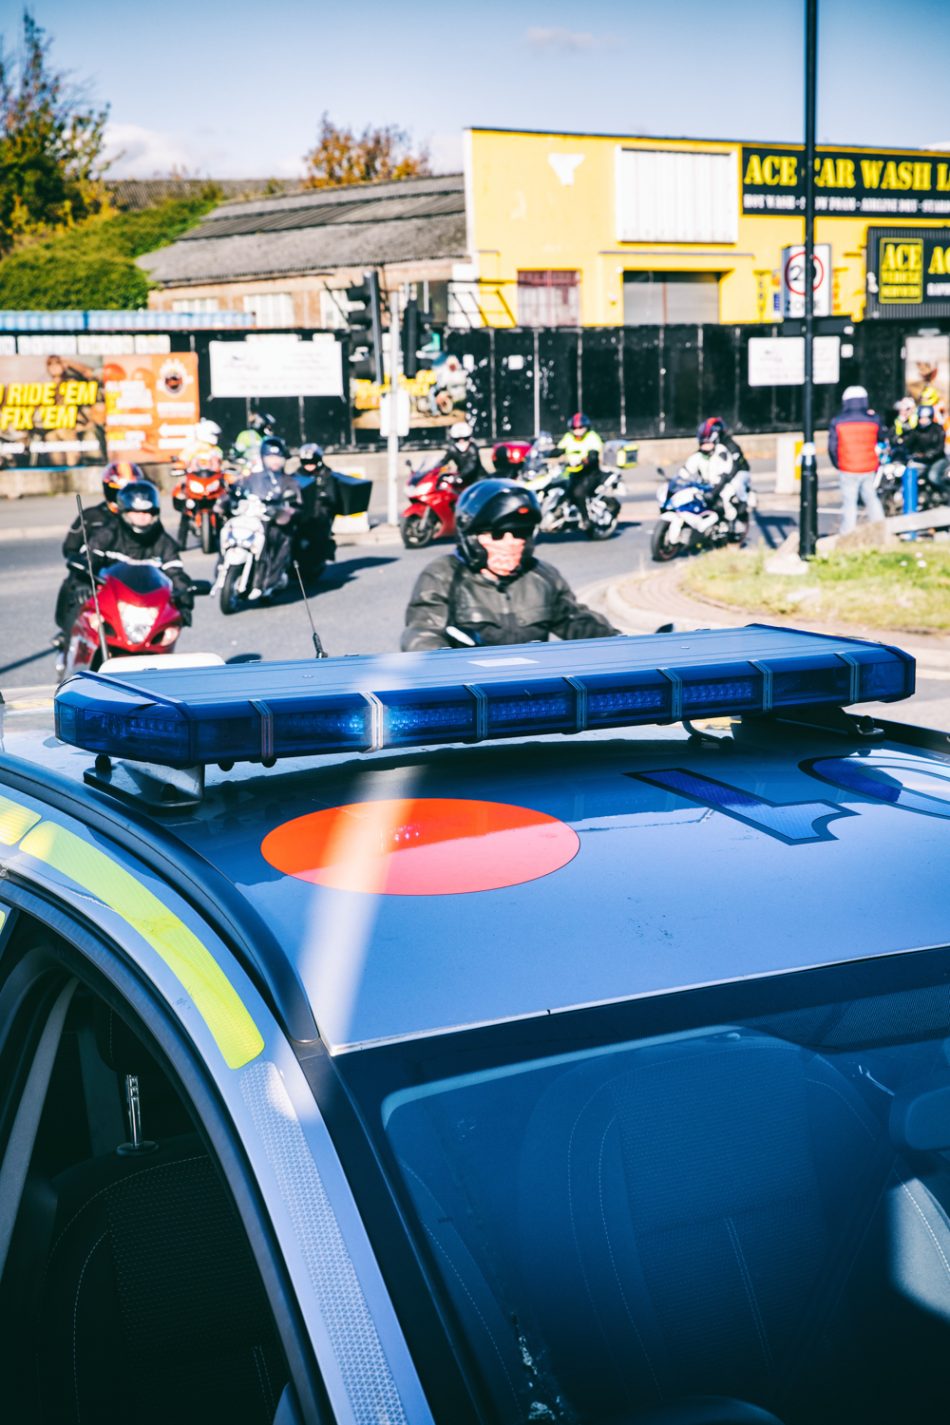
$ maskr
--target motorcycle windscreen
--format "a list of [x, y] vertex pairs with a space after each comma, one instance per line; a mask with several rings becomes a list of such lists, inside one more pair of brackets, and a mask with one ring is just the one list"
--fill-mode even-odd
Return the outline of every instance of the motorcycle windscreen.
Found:
[[112, 577], [131, 592], [144, 595], [171, 588], [171, 582], [165, 574], [155, 566], [146, 564], [117, 563], [104, 568], [100, 577], [103, 582]]

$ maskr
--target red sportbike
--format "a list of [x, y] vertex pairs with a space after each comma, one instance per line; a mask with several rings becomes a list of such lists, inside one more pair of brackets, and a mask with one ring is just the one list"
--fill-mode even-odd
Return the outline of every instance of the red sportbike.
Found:
[[[182, 614], [173, 601], [171, 580], [153, 565], [117, 563], [102, 570], [97, 580], [98, 612], [91, 592], [80, 609], [69, 635], [61, 671], [62, 678], [81, 670], [96, 671], [102, 662], [101, 629], [107, 657], [168, 653], [173, 651], [183, 627]], [[208, 588], [207, 581], [195, 591], [202, 592]]]
[[406, 548], [424, 548], [436, 538], [453, 536], [455, 531], [455, 506], [463, 487], [460, 478], [455, 471], [438, 465], [426, 470], [414, 470], [410, 463], [411, 474], [407, 488], [408, 502], [400, 517], [400, 532]]
[[211, 553], [217, 550], [221, 520], [216, 507], [227, 486], [226, 477], [221, 470], [203, 468], [183, 472], [173, 487], [172, 496], [173, 505], [180, 515], [178, 542], [183, 550], [187, 546], [189, 534], [193, 530], [197, 535], [204, 553]]

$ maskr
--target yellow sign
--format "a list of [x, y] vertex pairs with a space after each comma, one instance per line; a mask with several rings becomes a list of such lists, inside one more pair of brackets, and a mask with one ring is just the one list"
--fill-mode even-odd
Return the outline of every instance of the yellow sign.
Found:
[[878, 300], [882, 304], [922, 303], [924, 294], [924, 244], [923, 239], [905, 239], [899, 240], [889, 239], [882, 242], [880, 248], [878, 282], [879, 287]]

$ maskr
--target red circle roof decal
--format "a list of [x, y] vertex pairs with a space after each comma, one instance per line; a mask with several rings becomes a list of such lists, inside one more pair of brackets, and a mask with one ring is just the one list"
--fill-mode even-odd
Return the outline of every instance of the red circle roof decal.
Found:
[[260, 847], [267, 862], [285, 874], [330, 888], [376, 894], [415, 895], [446, 895], [503, 888], [531, 881], [559, 869], [572, 860], [580, 846], [576, 832], [564, 822], [539, 811], [509, 804], [477, 800], [440, 798], [404, 798], [353, 803], [297, 817], [277, 827], [265, 837]]

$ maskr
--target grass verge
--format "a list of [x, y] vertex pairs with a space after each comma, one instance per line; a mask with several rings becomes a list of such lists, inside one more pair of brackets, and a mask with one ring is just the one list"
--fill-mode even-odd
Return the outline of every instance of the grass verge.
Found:
[[830, 558], [813, 560], [807, 576], [768, 575], [764, 570], [765, 552], [721, 549], [688, 561], [681, 587], [695, 596], [750, 611], [789, 616], [805, 614], [810, 621], [848, 624], [909, 632], [950, 631], [950, 546], [922, 542], [904, 545], [900, 550], [872, 550], [836, 554]]

